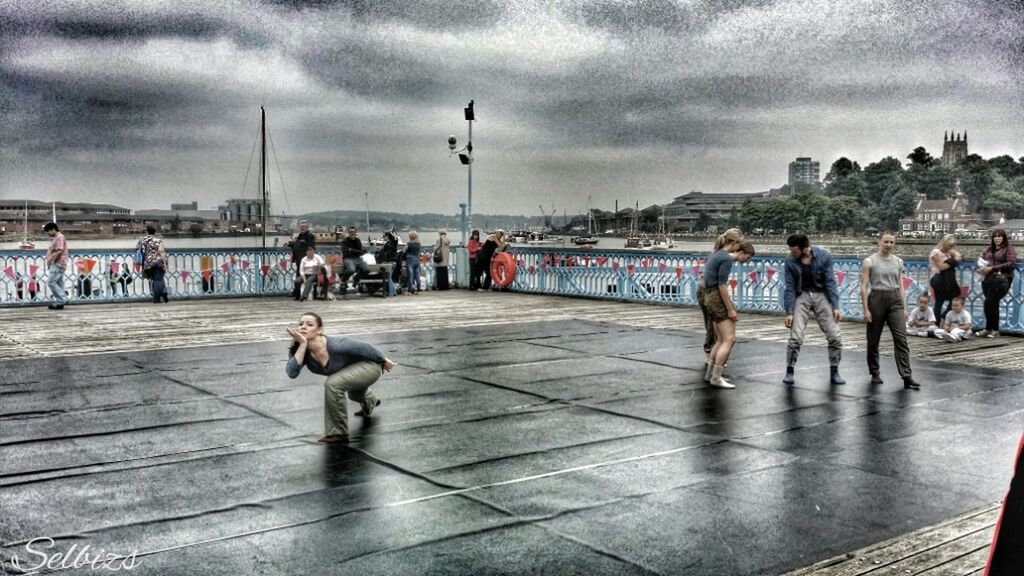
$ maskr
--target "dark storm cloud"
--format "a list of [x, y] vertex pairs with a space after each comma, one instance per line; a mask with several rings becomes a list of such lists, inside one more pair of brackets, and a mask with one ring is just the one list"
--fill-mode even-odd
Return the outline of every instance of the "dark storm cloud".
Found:
[[[386, 191], [394, 182], [419, 182], [424, 189], [449, 187], [453, 172], [441, 142], [448, 133], [465, 128], [460, 109], [470, 97], [477, 100], [480, 174], [491, 174], [500, 192], [481, 199], [513, 198], [519, 178], [555, 178], [533, 181], [528, 190], [579, 189], [572, 174], [596, 187], [595, 194], [613, 194], [618, 170], [634, 170], [653, 200], [677, 194], [679, 185], [731, 190], [761, 189], [784, 180], [785, 158], [825, 150], [865, 156], [896, 153], [883, 145], [932, 144], [916, 141], [962, 120], [975, 138], [1007, 144], [1019, 143], [1024, 25], [1020, 3], [956, 1], [929, 4], [907, 0], [639, 1], [474, 2], [445, 0], [371, 2], [361, 1], [164, 2], [152, 0], [113, 4], [81, 0], [56, 5], [0, 2], [0, 153], [57, 164], [65, 151], [89, 152], [99, 171], [122, 171], [153, 149], [215, 176], [228, 150], [248, 154], [252, 126], [261, 103], [270, 108], [277, 141], [309, 189], [331, 188], [339, 181], [352, 188]], [[436, 209], [436, 197], [414, 188], [413, 209]], [[45, 189], [46, 170], [17, 177]], [[595, 180], [595, 167], [610, 168]]]
[[448, 30], [455, 28], [485, 28], [494, 26], [501, 21], [508, 3], [482, 0], [467, 1], [447, 0], [419, 0], [415, 1], [399, 0], [378, 1], [370, 0], [265, 0], [271, 5], [290, 8], [299, 11], [310, 11], [337, 12], [349, 15], [360, 23], [377, 23], [400, 22], [427, 29]]

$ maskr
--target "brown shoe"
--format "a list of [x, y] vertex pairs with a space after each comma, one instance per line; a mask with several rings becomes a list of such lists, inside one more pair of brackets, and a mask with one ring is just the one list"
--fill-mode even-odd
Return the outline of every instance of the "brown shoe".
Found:
[[880, 375], [881, 374], [873, 373], [871, 375], [870, 385], [880, 385], [884, 383]]
[[349, 439], [348, 435], [340, 434], [336, 434], [334, 435], [328, 435], [323, 437], [318, 440], [318, 442], [327, 444], [342, 443], [347, 443]]

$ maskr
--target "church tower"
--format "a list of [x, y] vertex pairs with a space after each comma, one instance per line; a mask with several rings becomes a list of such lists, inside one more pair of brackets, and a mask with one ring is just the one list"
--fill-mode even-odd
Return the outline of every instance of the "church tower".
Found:
[[944, 142], [942, 160], [942, 166], [948, 168], [954, 167], [967, 157], [968, 153], [967, 135], [966, 130], [961, 137], [960, 133], [950, 137], [948, 133], [944, 133]]

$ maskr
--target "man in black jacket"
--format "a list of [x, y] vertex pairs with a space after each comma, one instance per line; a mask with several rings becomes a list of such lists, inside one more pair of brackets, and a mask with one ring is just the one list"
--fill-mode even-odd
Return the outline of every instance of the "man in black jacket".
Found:
[[295, 279], [292, 297], [296, 300], [300, 299], [301, 280], [300, 271], [300, 264], [305, 255], [308, 247], [315, 247], [315, 236], [309, 230], [309, 223], [305, 220], [299, 220], [299, 231], [295, 239], [288, 242], [286, 246], [291, 247], [292, 253], [292, 260], [295, 271]]
[[353, 282], [354, 286], [362, 278], [369, 274], [370, 270], [366, 263], [361, 258], [366, 252], [358, 235], [358, 231], [354, 226], [350, 226], [347, 230], [347, 236], [341, 241], [341, 245], [343, 261], [344, 266], [341, 272], [341, 284], [340, 289], [343, 297], [347, 292], [347, 285], [348, 279], [354, 275]]

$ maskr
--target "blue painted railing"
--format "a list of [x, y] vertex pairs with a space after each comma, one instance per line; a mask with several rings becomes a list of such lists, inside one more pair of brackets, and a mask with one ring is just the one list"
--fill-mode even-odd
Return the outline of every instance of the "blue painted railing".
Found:
[[[564, 249], [516, 248], [509, 250], [517, 262], [517, 273], [511, 289], [520, 292], [696, 306], [697, 280], [703, 268], [704, 256], [667, 252], [601, 251], [586, 249]], [[785, 256], [755, 257], [750, 263], [734, 265], [729, 284], [737, 310], [783, 313], [784, 267]], [[846, 318], [864, 318], [860, 296], [861, 259], [836, 258], [834, 262], [842, 315]], [[1010, 292], [1001, 302], [1000, 316], [1002, 332], [1024, 332], [1024, 296], [1020, 280], [1024, 265], [1019, 265]], [[959, 282], [965, 294], [966, 305], [977, 325], [984, 323], [981, 277], [975, 273], [975, 263], [966, 261], [958, 269]], [[905, 260], [906, 272], [904, 279], [908, 306], [915, 306], [918, 296], [929, 289], [930, 268], [926, 259]]]
[[[290, 294], [293, 288], [294, 274], [290, 250], [284, 248], [272, 250], [252, 249], [167, 250], [168, 266], [165, 280], [171, 298], [241, 297], [245, 296]], [[151, 300], [150, 280], [143, 278], [141, 267], [134, 262], [134, 251], [112, 250], [77, 251], [72, 248], [64, 285], [70, 302]], [[47, 302], [49, 297], [45, 251], [0, 251], [0, 306], [33, 305]], [[435, 271], [430, 255], [432, 247], [424, 247], [421, 252], [421, 266], [425, 270], [424, 285], [432, 285]], [[339, 250], [326, 250], [319, 253], [334, 264], [335, 271], [342, 266]], [[455, 274], [456, 259], [451, 258], [450, 274]]]
[[[511, 289], [521, 292], [685, 305], [696, 305], [697, 278], [702, 268], [704, 255], [616, 250], [517, 248], [509, 250], [517, 260], [517, 274]], [[166, 280], [172, 298], [226, 297], [291, 294], [293, 275], [290, 251], [284, 248], [273, 250], [169, 250]], [[118, 301], [151, 299], [149, 284], [133, 261], [134, 252], [110, 250], [73, 251], [64, 284], [70, 301]], [[783, 257], [756, 257], [751, 263], [735, 265], [730, 283], [735, 304], [741, 310], [783, 313]], [[39, 304], [49, 300], [44, 251], [0, 251], [0, 306]], [[835, 265], [842, 315], [847, 318], [863, 318], [859, 289], [861, 260], [836, 258]], [[1007, 296], [1000, 305], [1001, 331], [1024, 332], [1024, 295], [1021, 283], [1022, 263]], [[979, 326], [983, 321], [981, 280], [972, 261], [965, 261], [958, 270], [960, 285], [966, 289], [967, 307]], [[926, 259], [906, 260], [907, 275], [904, 279], [909, 306], [913, 306], [919, 293], [927, 290], [930, 271]], [[429, 256], [432, 247], [424, 247], [420, 257], [427, 286], [433, 283], [434, 266]], [[450, 278], [458, 278], [456, 267], [462, 259], [451, 254]], [[339, 252], [327, 250], [320, 254], [334, 258], [336, 267], [341, 265]]]

